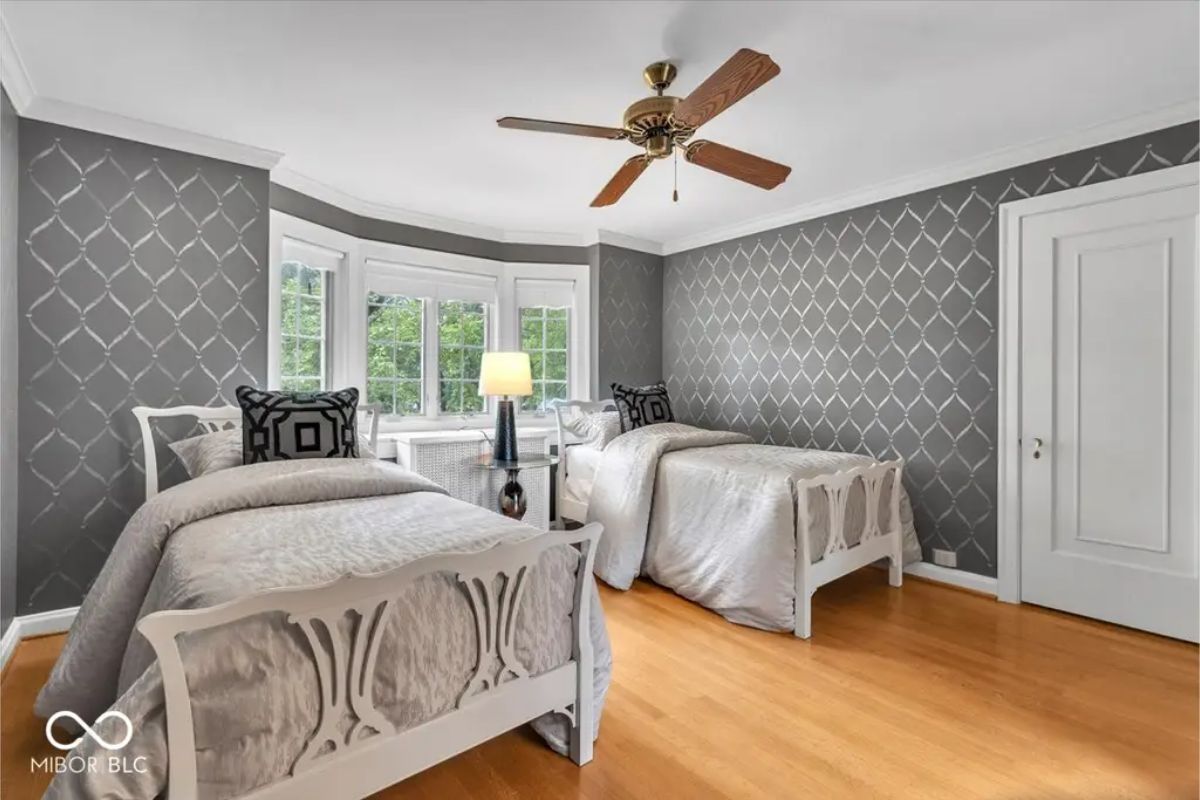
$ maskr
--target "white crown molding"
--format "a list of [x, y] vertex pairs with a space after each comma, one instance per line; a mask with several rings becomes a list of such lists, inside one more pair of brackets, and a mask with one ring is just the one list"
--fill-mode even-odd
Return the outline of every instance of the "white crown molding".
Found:
[[281, 159], [282, 153], [221, 138], [114, 114], [90, 107], [35, 95], [21, 115], [30, 118], [195, 154], [269, 170]]
[[628, 235], [613, 231], [602, 229], [598, 229], [593, 237], [588, 237], [587, 244], [590, 245], [598, 243], [621, 247], [660, 256], [664, 254], [662, 244], [656, 241]]
[[0, 669], [6, 666], [20, 641], [27, 638], [65, 632], [69, 630], [80, 607], [72, 607], [45, 612], [13, 617], [7, 629], [0, 640]]
[[1154, 111], [1086, 128], [1067, 134], [994, 151], [984, 155], [866, 187], [837, 197], [805, 204], [736, 224], [665, 242], [662, 251], [665, 256], [771, 230], [984, 175], [1195, 120], [1200, 119], [1200, 101], [1191, 100]]
[[358, 216], [424, 228], [469, 237], [507, 243], [577, 246], [584, 245], [584, 238], [578, 234], [534, 231], [512, 231], [419, 212], [364, 200], [284, 166], [277, 166], [270, 175], [273, 182]]
[[8, 25], [0, 13], [0, 81], [10, 98], [17, 113], [23, 115], [36, 95], [22, 60], [9, 33]]

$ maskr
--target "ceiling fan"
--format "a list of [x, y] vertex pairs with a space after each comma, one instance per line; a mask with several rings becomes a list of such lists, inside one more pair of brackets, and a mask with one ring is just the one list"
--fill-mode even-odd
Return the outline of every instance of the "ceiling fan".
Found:
[[618, 201], [652, 161], [670, 156], [679, 148], [688, 162], [768, 190], [775, 188], [789, 176], [790, 167], [707, 140], [689, 141], [698, 128], [779, 74], [780, 67], [767, 55], [743, 47], [685, 98], [663, 95], [676, 77], [677, 68], [669, 62], [656, 62], [646, 67], [642, 76], [657, 95], [636, 101], [625, 110], [621, 128], [503, 116], [496, 124], [504, 128], [629, 141], [645, 151], [626, 161], [591, 203], [592, 207], [608, 206]]

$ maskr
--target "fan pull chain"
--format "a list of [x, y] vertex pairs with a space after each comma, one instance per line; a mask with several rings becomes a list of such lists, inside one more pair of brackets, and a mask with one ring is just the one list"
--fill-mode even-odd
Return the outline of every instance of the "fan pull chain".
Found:
[[674, 170], [673, 202], [677, 203], [679, 198], [678, 187], [678, 148], [675, 148], [673, 152]]

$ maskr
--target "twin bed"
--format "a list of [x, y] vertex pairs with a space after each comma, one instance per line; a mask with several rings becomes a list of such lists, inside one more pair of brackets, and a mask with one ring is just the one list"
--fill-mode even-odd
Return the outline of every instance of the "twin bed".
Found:
[[[556, 750], [580, 764], [589, 762], [611, 673], [611, 653], [591, 570], [600, 528], [548, 533], [446, 496], [440, 487], [398, 466], [373, 459], [334, 458], [248, 464], [201, 475], [156, 495], [156, 476], [147, 470], [147, 501], [130, 519], [83, 604], [35, 709], [44, 718], [66, 709], [95, 724], [99, 738], [112, 743], [131, 733], [115, 771], [96, 737], [83, 736], [70, 754], [75, 764], [95, 763], [97, 769], [61, 771], [52, 782], [47, 798], [208, 798], [352, 798], [365, 796], [527, 721]], [[138, 410], [147, 428], [159, 417], [200, 413], [209, 429], [240, 424], [240, 410], [229, 409]], [[145, 436], [145, 464], [155, 464], [152, 436]]]
[[[605, 529], [596, 557], [596, 575], [613, 587], [626, 590], [640, 574], [739, 623], [770, 630], [791, 630], [802, 639], [811, 636], [811, 596], [820, 586], [875, 561], [888, 560], [890, 585], [901, 586], [903, 565], [921, 559], [908, 496], [901, 485], [902, 461], [878, 461], [862, 455], [753, 444], [745, 434], [705, 430], [673, 422], [650, 425], [616, 435], [593, 435], [603, 415], [616, 416], [612, 402], [562, 401], [555, 404], [560, 464], [556, 486], [560, 518], [599, 523]], [[584, 442], [571, 444], [583, 431]]]
[[[66, 709], [95, 724], [98, 737], [83, 736], [70, 755], [100, 763], [100, 770], [61, 771], [52, 782], [49, 798], [294, 798], [363, 797], [527, 721], [552, 748], [582, 765], [591, 759], [613, 660], [592, 573], [621, 590], [642, 574], [742, 624], [811, 635], [811, 593], [826, 582], [878, 559], [890, 561], [890, 583], [899, 586], [903, 559], [919, 556], [899, 464], [860, 456], [754, 445], [743, 435], [665, 422], [567, 447], [565, 432], [574, 414], [611, 429], [604, 405], [569, 401], [557, 408], [561, 461], [558, 489], [560, 515], [587, 523], [576, 530], [545, 532], [448, 497], [440, 487], [395, 465], [368, 458], [305, 459], [233, 466], [203, 474], [159, 494], [154, 423], [168, 417], [193, 416], [208, 432], [241, 427], [238, 408], [135, 409], [142, 428], [147, 500], [127, 525], [83, 604], [35, 710], [44, 718]], [[119, 769], [108, 769], [100, 741], [120, 741], [125, 719], [130, 737]], [[378, 414], [361, 415], [374, 444]]]

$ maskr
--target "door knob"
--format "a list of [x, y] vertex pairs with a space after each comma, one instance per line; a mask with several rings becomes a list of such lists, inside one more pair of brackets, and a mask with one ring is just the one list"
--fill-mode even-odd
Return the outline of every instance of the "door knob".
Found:
[[1042, 439], [1037, 437], [1033, 437], [1034, 449], [1032, 455], [1033, 459], [1039, 459], [1041, 456], [1041, 449], [1044, 443]]

